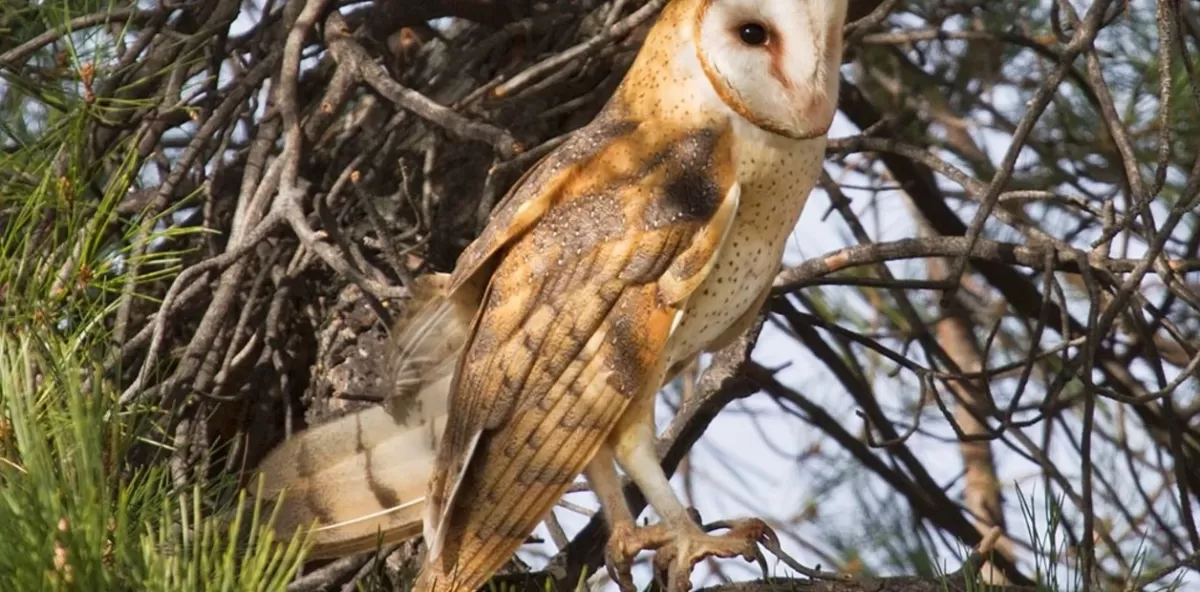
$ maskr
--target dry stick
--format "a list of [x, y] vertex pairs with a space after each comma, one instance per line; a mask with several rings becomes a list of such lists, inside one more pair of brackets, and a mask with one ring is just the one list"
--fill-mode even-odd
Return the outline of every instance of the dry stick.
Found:
[[[987, 184], [982, 182], [955, 166], [919, 147], [896, 139], [873, 137], [864, 134], [845, 138], [829, 140], [827, 151], [833, 153], [846, 153], [872, 151], [899, 155], [921, 164], [961, 186], [970, 198], [980, 203], [984, 201], [989, 189]], [[1074, 246], [1029, 224], [1023, 224], [1005, 209], [994, 210], [995, 216], [1004, 222], [1028, 234], [1035, 240], [1049, 243], [1062, 250], [1074, 250]]]
[[[280, 76], [278, 103], [284, 124], [284, 148], [279, 160], [283, 163], [280, 181], [280, 188], [273, 205], [273, 210], [280, 211], [300, 240], [326, 263], [338, 272], [352, 278], [362, 286], [382, 298], [402, 297], [406, 291], [366, 277], [348, 263], [334, 248], [324, 241], [324, 235], [313, 230], [306, 220], [300, 204], [307, 192], [300, 187], [298, 175], [299, 162], [303, 141], [303, 132], [300, 126], [296, 98], [296, 80], [304, 37], [314, 24], [328, 0], [312, 0], [306, 3], [289, 34], [285, 48]], [[335, 11], [329, 18], [335, 29], [340, 24], [341, 31], [329, 33], [331, 40], [346, 31], [344, 21]]]
[[[1007, 410], [1003, 419], [1005, 425], [1011, 425], [1021, 399], [1025, 393], [1036, 362], [1034, 355], [1039, 348], [1049, 321], [1050, 306], [1042, 306], [1039, 310], [1030, 342], [1030, 348], [1029, 363], [1023, 366]], [[1046, 295], [1047, 302], [1053, 302], [1052, 289], [1057, 288], [1062, 291], [1053, 273], [1053, 257], [1048, 252], [1044, 258], [1044, 264], [1042, 270], [1043, 279], [1041, 293]], [[1061, 308], [1065, 310], [1066, 302], [1064, 297], [1061, 301]]]
[[1002, 528], [997, 525], [987, 531], [980, 542], [962, 564], [958, 570], [946, 575], [943, 579], [948, 581], [968, 578], [972, 579], [979, 575], [989, 556], [994, 550], [1002, 535]]
[[[1078, 28], [1070, 44], [1065, 48], [1059, 65], [1028, 102], [1029, 106], [1013, 134], [1013, 138], [999, 168], [990, 183], [977, 212], [968, 228], [966, 236], [972, 246], [981, 236], [984, 224], [994, 209], [999, 196], [1014, 172], [1016, 161], [1025, 145], [1028, 136], [1053, 97], [1058, 87], [1065, 78], [1075, 58], [1085, 49], [1090, 46], [1099, 29], [1100, 20], [1111, 0], [1097, 0], [1089, 9], [1085, 23]], [[966, 262], [966, 258], [956, 258], [948, 275], [951, 286], [942, 296], [943, 303], [949, 302], [960, 285]]]
[[[153, 368], [157, 363], [170, 313], [181, 294], [194, 288], [202, 277], [210, 271], [225, 268], [223, 279], [232, 271], [240, 259], [269, 234], [282, 219], [282, 214], [272, 211], [253, 228], [242, 241], [231, 236], [231, 245], [228, 251], [222, 255], [194, 265], [180, 273], [167, 291], [150, 327], [151, 335], [146, 357], [135, 379], [119, 398], [118, 407], [131, 403], [139, 397]], [[252, 202], [261, 201], [262, 188], [274, 188], [280, 169], [277, 160], [268, 170]], [[212, 315], [206, 314], [195, 334], [200, 338], [210, 332], [210, 324], [205, 322], [224, 315], [210, 307]], [[222, 282], [222, 287], [230, 286], [236, 287], [236, 281]], [[225, 300], [219, 290], [213, 301]], [[201, 340], [193, 338], [193, 344]]]
[[[315, 231], [308, 222], [300, 205], [301, 199], [304, 195], [304, 191], [294, 191], [287, 194], [280, 193], [275, 204], [281, 208], [291, 227], [306, 248], [310, 249], [328, 265], [339, 273], [349, 278], [366, 292], [379, 299], [401, 298], [407, 295], [407, 291], [404, 287], [391, 286], [379, 280], [368, 277], [359, 269], [352, 265], [326, 241], [327, 235], [324, 231]], [[342, 171], [331, 190], [332, 195], [348, 183], [354, 171], [353, 166], [348, 166]]]
[[330, 0], [307, 0], [289, 31], [286, 39], [278, 81], [279, 91], [276, 97], [284, 127], [284, 147], [280, 159], [283, 163], [280, 185], [280, 194], [296, 191], [300, 153], [302, 146], [303, 136], [299, 121], [299, 109], [296, 97], [301, 54], [305, 38]]
[[[1036, 267], [1039, 260], [1055, 269], [1078, 272], [1096, 269], [1120, 270], [1135, 269], [1144, 262], [1140, 259], [1108, 260], [1084, 255], [1078, 250], [1059, 251], [1050, 246], [1030, 247], [995, 242], [982, 239], [976, 243], [976, 253], [966, 253], [966, 237], [933, 237], [924, 239], [913, 239], [848, 248], [809, 260], [800, 266], [782, 272], [777, 280], [776, 293], [793, 291], [809, 284], [809, 279], [850, 267], [875, 263], [885, 260], [937, 256], [966, 256], [977, 259]], [[1172, 389], [1168, 388], [1131, 397], [1107, 389], [1097, 388], [1105, 396], [1124, 403], [1141, 404], [1169, 395]], [[1200, 268], [1200, 261], [1172, 261], [1163, 268], [1170, 270]], [[1199, 361], [1189, 361], [1186, 368], [1193, 368]], [[1171, 383], [1176, 385], [1186, 378], [1186, 374]]]
[[[981, 532], [991, 525], [984, 542], [994, 533], [998, 537], [1006, 526], [1002, 508], [1000, 482], [997, 477], [995, 457], [989, 440], [960, 441], [959, 446], [965, 471], [962, 498]], [[943, 308], [935, 325], [938, 341], [961, 369], [978, 372], [984, 370], [986, 357], [973, 339], [975, 326], [971, 316], [957, 299], [952, 300], [950, 308]], [[966, 380], [947, 381], [947, 385], [958, 400], [952, 413], [951, 424], [958, 424], [967, 435], [986, 435], [990, 430], [986, 422], [986, 416], [994, 412], [995, 406], [986, 382]], [[940, 279], [945, 274], [946, 262], [942, 257], [927, 260], [928, 276]], [[1006, 584], [1002, 574], [993, 568], [983, 575], [988, 584]], [[1011, 550], [1001, 551], [1012, 561]], [[980, 564], [975, 567], [982, 572], [984, 566]]]
[[[1167, 219], [1149, 245], [1146, 253], [1124, 281], [1099, 320], [1097, 327], [1099, 333], [1104, 335], [1144, 277], [1155, 264], [1177, 226], [1187, 214], [1192, 213], [1192, 205], [1200, 195], [1200, 153], [1197, 153], [1186, 187], [1172, 208]], [[1088, 58], [1089, 75], [1094, 75], [1097, 79], [1100, 96], [1108, 98], [1103, 103], [1116, 110], [1111, 103], [1111, 98], [1099, 77], [1099, 64], [1094, 55], [1089, 53]], [[1119, 123], [1113, 130], [1120, 129]], [[1132, 167], [1136, 171], [1136, 161]]]
[[615, 0], [605, 17], [604, 24], [605, 27], [610, 27], [614, 25], [627, 4], [629, 0]]
[[[1096, 391], [1091, 369], [1095, 367], [1095, 356], [1102, 339], [1102, 333], [1097, 330], [1097, 324], [1101, 302], [1101, 292], [1088, 265], [1080, 268], [1082, 280], [1088, 295], [1087, 334], [1090, 338], [1088, 343], [1083, 349], [1083, 362], [1079, 376], [1088, 392], [1084, 395], [1083, 425], [1080, 448], [1082, 481], [1081, 489], [1082, 505], [1078, 507], [1083, 515], [1083, 533], [1081, 539], [1081, 568], [1084, 592], [1090, 592], [1096, 563], [1094, 530], [1095, 514], [1093, 482], [1092, 435], [1095, 423], [1096, 397], [1090, 395]], [[1108, 252], [1094, 251], [1092, 258], [1098, 258]]]
[[[275, 139], [276, 125], [268, 124], [260, 128], [251, 150], [250, 161], [245, 170], [241, 190], [230, 233], [229, 248], [234, 251], [247, 233], [265, 236], [267, 229], [257, 225], [266, 210], [279, 179], [279, 160], [274, 161], [260, 184], [256, 178], [261, 162], [265, 160]], [[207, 355], [203, 351], [210, 348], [224, 326], [226, 314], [236, 299], [243, 269], [238, 257], [232, 257], [233, 261], [224, 272], [207, 310], [187, 347], [175, 372], [164, 382], [160, 391], [164, 397], [170, 397], [182, 381], [196, 376]], [[118, 399], [122, 403], [129, 403], [136, 399], [146, 387], [148, 378], [157, 363], [169, 314], [162, 314], [171, 304], [168, 298], [160, 307], [160, 314], [155, 315], [150, 346], [136, 378]], [[175, 298], [184, 288], [185, 273], [177, 277], [167, 295]], [[257, 227], [259, 232], [251, 232]]]
[[[243, 102], [257, 85], [264, 81], [279, 55], [273, 52], [235, 83], [224, 101], [200, 127], [175, 164], [175, 169], [157, 189], [148, 213], [160, 211], [168, 202], [169, 197], [200, 154], [201, 150], [230, 118], [241, 108]], [[131, 312], [135, 285], [131, 281], [127, 286], [117, 318], [116, 327], [117, 342], [121, 343]], [[134, 256], [129, 273], [132, 277], [137, 275], [138, 259], [149, 243], [145, 239], [156, 220], [149, 216], [142, 224], [141, 239], [134, 247]]]
[[[878, 353], [901, 368], [908, 370], [924, 380], [936, 379], [947, 380], [977, 380], [990, 378], [1017, 369], [1030, 362], [1025, 360], [979, 372], [944, 372], [925, 367], [908, 359], [904, 354], [894, 351], [873, 339], [850, 330], [811, 314], [798, 311], [787, 300], [776, 303], [779, 313], [789, 320], [820, 328], [842, 339], [859, 344]], [[1051, 348], [1033, 358], [1035, 361], [1071, 347], [1076, 347], [1086, 343], [1086, 337], [1080, 337]], [[878, 447], [883, 447], [902, 442], [904, 438], [898, 438], [882, 443], [874, 443]], [[956, 431], [956, 437], [960, 440], [978, 439]], [[792, 338], [801, 339], [789, 326], [787, 332]], [[1011, 427], [1028, 427], [1020, 422], [1010, 422]], [[994, 439], [995, 435], [989, 434], [986, 439]], [[951, 427], [957, 427], [952, 422]]]
[[35, 52], [59, 38], [77, 30], [117, 22], [123, 22], [127, 25], [142, 23], [157, 15], [162, 14], [163, 9], [141, 10], [134, 8], [123, 8], [77, 17], [60, 26], [47, 30], [22, 44], [0, 55], [0, 68], [6, 68], [15, 71], [19, 70], [23, 61]]
[[867, 33], [872, 29], [883, 23], [883, 22], [899, 2], [896, 0], [884, 0], [876, 5], [868, 14], [848, 24], [845, 29], [846, 46], [858, 44]]
[[[812, 279], [847, 268], [890, 260], [924, 257], [968, 256], [975, 259], [1038, 268], [1040, 262], [1044, 269], [1079, 272], [1097, 264], [1109, 269], [1130, 269], [1138, 265], [1142, 260], [1111, 260], [1107, 262], [1087, 256], [1076, 250], [1063, 252], [1048, 246], [1030, 247], [980, 239], [974, 253], [966, 253], [966, 237], [929, 237], [845, 248], [804, 262], [779, 274], [774, 291], [778, 293], [791, 292], [811, 284]], [[979, 373], [943, 373], [924, 368], [869, 340], [863, 340], [851, 332], [844, 332], [843, 336], [871, 347], [903, 367], [923, 376], [945, 379], [976, 379], [987, 378], [1021, 367], [1031, 361], [1025, 360]], [[1098, 393], [1123, 403], [1142, 404], [1170, 395], [1172, 388], [1164, 388], [1154, 392], [1146, 392], [1132, 397], [1096, 386]], [[1036, 356], [1032, 360], [1090, 342], [1091, 338], [1086, 335], [1067, 341]], [[1172, 261], [1170, 268], [1200, 269], [1200, 260], [1192, 261]], [[1193, 368], [1200, 364], [1200, 360], [1192, 359], [1186, 368]], [[1177, 385], [1187, 378], [1185, 374], [1170, 384]], [[825, 326], [828, 330], [839, 332], [837, 326]], [[1020, 427], [1012, 423], [1011, 414], [1005, 423]]]
[[[951, 533], [960, 539], [980, 541], [982, 537], [971, 523], [964, 518], [959, 511], [947, 512], [947, 508], [960, 508], [934, 483], [921, 484], [918, 475], [912, 475], [871, 452], [870, 448], [860, 438], [853, 435], [826, 410], [779, 381], [768, 370], [751, 361], [746, 372], [765, 391], [777, 399], [790, 402], [807, 417], [806, 421], [820, 428], [864, 466], [886, 482], [896, 491], [905, 496], [916, 512], [928, 518], [934, 525]], [[846, 376], [844, 371], [846, 365], [818, 335], [814, 344], [823, 349], [832, 357], [830, 364], [847, 390], [858, 389], [853, 383], [854, 379]], [[995, 561], [999, 564], [1012, 567], [1015, 580], [1024, 577], [1002, 556]]]
[[1177, 19], [1170, 0], [1156, 1], [1157, 9], [1156, 14], [1159, 43], [1157, 58], [1159, 76], [1158, 109], [1157, 123], [1159, 130], [1157, 160], [1154, 183], [1148, 193], [1149, 197], [1159, 195], [1165, 183], [1172, 152], [1172, 135], [1173, 127], [1170, 122], [1173, 105], [1173, 86], [1176, 77], [1172, 73], [1172, 57], [1175, 50], [1176, 38], [1175, 24]]
[[341, 588], [341, 592], [357, 592], [359, 589], [358, 582], [375, 570], [380, 563], [398, 550], [405, 543], [399, 543], [384, 547], [369, 555], [369, 559], [360, 568]]
[[[1120, 227], [1106, 228], [1101, 237], [1094, 242], [1094, 246], [1109, 242], [1117, 233], [1126, 230], [1125, 226], [1140, 213], [1147, 228], [1153, 230], [1155, 226], [1153, 215], [1149, 207], [1153, 197], [1146, 189], [1138, 167], [1137, 159], [1127, 131], [1120, 118], [1107, 85], [1099, 68], [1099, 59], [1094, 48], [1090, 48], [1085, 54], [1089, 81], [1094, 90], [1102, 122], [1109, 137], [1116, 147], [1124, 176], [1134, 202], [1125, 216], [1126, 223]], [[1161, 110], [1170, 106], [1170, 93], [1165, 97], [1158, 97]], [[1073, 20], [1077, 18], [1072, 7], [1068, 3], [1062, 4]], [[1160, 39], [1160, 48], [1168, 44], [1168, 39]], [[1157, 2], [1160, 6], [1166, 2]]]
[[556, 548], [563, 549], [569, 544], [569, 538], [557, 517], [552, 510], [543, 521], [546, 525]]
[[227, 386], [229, 375], [250, 361], [249, 356], [262, 341], [263, 333], [258, 329], [251, 331], [249, 326], [253, 312], [260, 310], [257, 304], [265, 300], [264, 291], [278, 258], [283, 254], [283, 248], [276, 247], [269, 256], [264, 257], [261, 267], [251, 282], [244, 305], [233, 328], [225, 354], [218, 370], [212, 380], [212, 392], [205, 396], [218, 400], [238, 400], [241, 396], [224, 397], [223, 393]]
[[513, 173], [526, 170], [569, 138], [573, 132], [569, 132], [550, 139], [535, 147], [524, 152], [510, 160], [504, 161], [497, 159], [489, 171], [484, 184], [476, 211], [476, 224], [479, 231], [483, 230], [487, 223], [499, 197], [505, 189], [499, 183], [498, 179], [502, 179]]
[[[1143, 263], [1143, 259], [1110, 259], [1099, 261], [1089, 261], [1089, 257], [1076, 250], [1062, 251], [1048, 245], [1020, 245], [986, 239], [978, 239], [973, 246], [967, 237], [939, 236], [917, 239], [907, 239], [848, 247], [809, 259], [798, 265], [784, 270], [778, 275], [773, 289], [775, 293], [789, 292], [805, 286], [809, 279], [851, 268], [891, 260], [930, 257], [964, 257], [1038, 269], [1042, 268], [1049, 257], [1054, 269], [1060, 271], [1079, 273], [1081, 268], [1102, 265], [1104, 269], [1116, 272], [1131, 272]], [[1200, 259], [1192, 260], [1172, 260], [1165, 266], [1173, 272], [1200, 271]]]
[[413, 90], [402, 85], [391, 78], [383, 68], [373, 60], [362, 46], [355, 41], [344, 19], [336, 11], [327, 17], [327, 35], [329, 48], [339, 65], [350, 69], [355, 75], [397, 106], [441, 127], [462, 138], [490, 144], [498, 154], [505, 158], [511, 158], [522, 150], [522, 146], [506, 131], [491, 124], [473, 121]]
[[608, 45], [615, 39], [625, 36], [657, 14], [665, 4], [667, 0], [651, 0], [620, 22], [614, 25], [605, 33], [592, 38], [584, 42], [535, 64], [495, 88], [493, 94], [497, 97], [505, 97], [513, 94], [553, 71], [575, 60], [586, 57]]
[[[928, 359], [941, 361], [951, 372], [962, 373], [957, 363], [931, 334], [912, 303], [905, 292], [898, 288], [893, 287], [888, 290]], [[833, 209], [837, 210], [845, 222], [850, 228], [856, 240], [863, 244], [873, 244], [873, 241], [850, 206], [850, 201], [827, 173], [823, 170], [820, 176], [820, 183], [829, 196]], [[913, 422], [909, 429], [897, 439], [889, 439], [888, 446], [903, 442], [913, 435], [919, 427], [919, 406], [916, 412], [917, 420]], [[894, 280], [895, 276], [887, 266], [881, 263], [876, 266], [876, 271], [884, 280]], [[870, 419], [865, 416], [860, 416], [870, 425]], [[873, 437], [868, 429], [868, 438]]]
[[325, 590], [334, 584], [356, 572], [375, 555], [363, 554], [358, 554], [341, 558], [326, 565], [289, 583], [286, 589], [287, 592], [314, 592], [318, 590]]

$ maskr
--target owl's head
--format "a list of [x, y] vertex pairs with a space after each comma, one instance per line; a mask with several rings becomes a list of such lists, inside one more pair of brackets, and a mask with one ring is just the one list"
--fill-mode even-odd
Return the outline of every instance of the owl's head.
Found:
[[815, 137], [826, 133], [832, 122], [836, 107], [842, 51], [843, 29], [847, 6], [847, 0], [700, 0], [694, 12], [691, 36], [704, 73], [723, 102], [740, 115], [759, 127], [793, 138]]
[[693, 109], [701, 102], [717, 108], [727, 108], [758, 127], [791, 138], [801, 139], [821, 136], [829, 130], [836, 108], [847, 0], [672, 0], [649, 35], [631, 75], [629, 102], [650, 101], [659, 105], [650, 109], [659, 113]]

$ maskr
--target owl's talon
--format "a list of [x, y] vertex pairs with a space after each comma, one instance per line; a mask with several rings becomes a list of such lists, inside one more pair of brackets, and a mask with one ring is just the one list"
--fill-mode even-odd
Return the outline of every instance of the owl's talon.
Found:
[[637, 592], [632, 579], [631, 569], [633, 561], [641, 551], [658, 549], [673, 537], [662, 524], [642, 527], [637, 527], [632, 523], [614, 525], [605, 552], [606, 568], [610, 577], [620, 588], [624, 592]]
[[683, 592], [690, 589], [690, 575], [696, 563], [708, 557], [728, 558], [741, 557], [748, 561], [757, 561], [766, 573], [766, 562], [759, 548], [759, 540], [778, 540], [773, 530], [761, 519], [753, 518], [744, 520], [724, 521], [711, 525], [712, 529], [725, 527], [729, 531], [719, 535], [707, 534], [699, 529], [689, 532], [676, 532], [670, 541], [657, 551], [654, 562], [660, 583], [665, 579], [665, 589], [669, 592]]
[[605, 563], [606, 570], [610, 579], [615, 583], [622, 592], [636, 592], [636, 587], [633, 585], [630, 565], [626, 564], [618, 564], [617, 561], [606, 552]]
[[[656, 550], [654, 559], [655, 579], [667, 592], [682, 592], [690, 589], [690, 575], [695, 564], [708, 557], [730, 558], [741, 557], [748, 561], [756, 561], [767, 575], [767, 563], [759, 548], [760, 540], [769, 545], [779, 540], [773, 530], [759, 518], [717, 522], [704, 527], [691, 523], [682, 529], [660, 524], [638, 528], [631, 524], [615, 526], [605, 550], [606, 568], [610, 576], [623, 592], [636, 592], [631, 575], [632, 561], [642, 550]], [[714, 535], [704, 531], [726, 528], [726, 533]], [[699, 519], [698, 514], [693, 514], [692, 519]]]
[[[760, 532], [756, 540], [759, 544], [754, 545], [754, 560], [758, 563], [764, 579], [770, 577], [769, 568], [766, 558], [762, 551], [764, 548], [774, 553], [782, 553], [781, 544], [777, 534], [766, 523], [759, 519], [746, 519], [742, 520], [725, 520], [713, 522], [703, 526], [704, 530], [710, 533], [715, 530], [726, 529], [733, 530], [737, 528], [748, 528], [751, 522], [755, 523]], [[749, 562], [751, 557], [745, 557]]]
[[610, 578], [619, 588], [623, 592], [636, 592], [636, 588], [633, 583], [631, 574], [632, 558], [621, 557], [610, 547], [605, 550], [605, 567]]

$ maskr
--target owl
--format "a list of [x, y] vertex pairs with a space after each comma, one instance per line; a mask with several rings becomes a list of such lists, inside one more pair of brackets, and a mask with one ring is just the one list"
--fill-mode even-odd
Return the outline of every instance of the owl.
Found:
[[[297, 517], [337, 527], [343, 551], [370, 540], [412, 537], [419, 521], [428, 549], [415, 589], [432, 592], [476, 590], [508, 560], [581, 473], [587, 477], [611, 530], [606, 557], [622, 588], [631, 588], [629, 568], [636, 553], [652, 548], [672, 590], [687, 590], [692, 566], [705, 557], [753, 556], [767, 527], [760, 519], [737, 520], [724, 534], [705, 534], [676, 496], [658, 462], [653, 412], [656, 392], [702, 352], [719, 349], [743, 333], [758, 314], [770, 290], [786, 243], [820, 174], [827, 134], [836, 108], [847, 0], [672, 0], [663, 10], [622, 83], [598, 115], [519, 179], [496, 209], [483, 233], [463, 252], [451, 274], [437, 277], [435, 293], [398, 332], [397, 356], [426, 415], [416, 418], [378, 409], [322, 427], [324, 436], [289, 440], [289, 454], [269, 458], [268, 480], [299, 492]], [[624, 499], [618, 467], [639, 487], [662, 521], [640, 528]]]

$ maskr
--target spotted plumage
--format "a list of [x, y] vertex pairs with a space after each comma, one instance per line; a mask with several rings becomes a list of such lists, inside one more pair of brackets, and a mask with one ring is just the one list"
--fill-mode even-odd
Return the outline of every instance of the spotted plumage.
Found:
[[[614, 458], [646, 493], [669, 526], [683, 529], [679, 535], [700, 541], [655, 462], [653, 468], [653, 397], [671, 370], [737, 336], [760, 309], [791, 231], [818, 175], [835, 102], [844, 2], [813, 3], [796, 0], [676, 0], [665, 9], [621, 87], [593, 123], [578, 131], [515, 186], [482, 235], [460, 258], [449, 287], [478, 295], [480, 312], [451, 386], [449, 421], [428, 492], [424, 530], [431, 551], [416, 586], [420, 590], [467, 590], [476, 588], [516, 550], [581, 471], [595, 484], [610, 481]], [[762, 47], [738, 46], [740, 24], [762, 23]], [[629, 514], [618, 494], [597, 486], [606, 514]]]
[[[526, 173], [497, 207], [485, 231], [462, 254], [436, 300], [457, 311], [437, 323], [423, 313], [413, 324], [452, 334], [453, 355], [422, 376], [422, 397], [443, 400], [445, 426], [434, 460], [411, 473], [413, 480], [429, 480], [423, 505], [423, 530], [429, 550], [414, 589], [438, 592], [476, 590], [511, 556], [582, 471], [599, 497], [612, 531], [607, 557], [623, 587], [629, 587], [628, 566], [637, 550], [657, 548], [658, 562], [670, 572], [672, 589], [687, 589], [689, 568], [703, 556], [745, 556], [765, 527], [760, 521], [741, 521], [725, 536], [706, 535], [693, 524], [657, 463], [653, 415], [655, 394], [665, 381], [702, 351], [716, 350], [743, 332], [762, 306], [791, 231], [818, 176], [836, 102], [846, 0], [674, 0], [667, 5], [621, 85], [599, 115]], [[663, 521], [654, 527], [636, 528], [620, 488], [617, 465], [637, 484]], [[369, 448], [367, 473], [378, 470], [380, 457]], [[364, 478], [358, 487], [378, 491], [383, 482]], [[378, 494], [364, 510], [380, 512]]]

